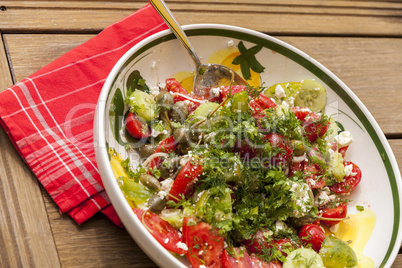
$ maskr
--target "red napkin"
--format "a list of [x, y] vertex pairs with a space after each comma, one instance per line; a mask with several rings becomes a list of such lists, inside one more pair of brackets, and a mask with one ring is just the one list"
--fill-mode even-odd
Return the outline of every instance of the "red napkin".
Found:
[[106, 78], [114, 65], [123, 54], [138, 42], [151, 35], [167, 28], [166, 25], [150, 4], [107, 28], [98, 35], [85, 43], [77, 47], [38, 71], [0, 94], [0, 124], [6, 131], [19, 152], [38, 179], [59, 207], [61, 212], [69, 215], [79, 224], [83, 223], [100, 210], [117, 225], [122, 225], [105, 192], [95, 160], [93, 140], [93, 122], [97, 100]]

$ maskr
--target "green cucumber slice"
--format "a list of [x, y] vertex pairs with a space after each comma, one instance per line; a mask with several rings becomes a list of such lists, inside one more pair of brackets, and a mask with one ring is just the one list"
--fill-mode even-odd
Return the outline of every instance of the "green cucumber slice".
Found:
[[156, 118], [157, 114], [156, 107], [156, 103], [154, 99], [151, 95], [140, 90], [136, 90], [129, 96], [128, 101], [128, 103], [130, 106], [131, 111], [135, 113], [138, 116], [142, 118], [146, 121], [149, 122]]
[[320, 83], [312, 79], [307, 79], [303, 81], [301, 88], [299, 92], [296, 96], [294, 103], [295, 106], [303, 107], [307, 107], [314, 112], [319, 112], [323, 110], [326, 104], [327, 95], [326, 90]]
[[340, 239], [333, 236], [327, 236], [324, 240], [320, 249], [319, 254], [321, 257], [326, 268], [336, 268], [341, 267], [350, 268], [358, 266], [358, 260], [356, 255], [352, 248], [345, 242]]
[[305, 248], [298, 248], [290, 253], [287, 257], [285, 262], [283, 264], [283, 268], [323, 268], [325, 267], [322, 259], [319, 254], [314, 251], [313, 249]]

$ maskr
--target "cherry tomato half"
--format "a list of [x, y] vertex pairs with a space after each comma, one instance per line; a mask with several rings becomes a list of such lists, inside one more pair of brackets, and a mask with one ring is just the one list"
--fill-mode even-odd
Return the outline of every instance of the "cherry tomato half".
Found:
[[188, 247], [188, 251], [186, 255], [189, 261], [193, 268], [197, 268], [203, 265], [210, 268], [218, 268], [222, 267], [222, 256], [224, 245], [224, 239], [218, 233], [216, 229], [214, 229], [208, 224], [204, 222], [199, 222], [194, 225], [188, 224], [193, 220], [186, 217], [183, 220], [183, 236], [184, 240]]
[[233, 255], [229, 254], [229, 252], [225, 249], [222, 256], [222, 262], [223, 268], [252, 268], [253, 266], [251, 259], [248, 253], [240, 248], [233, 248]]
[[[169, 192], [170, 195], [180, 199], [182, 195], [187, 195], [191, 193], [193, 189], [194, 184], [202, 173], [203, 170], [201, 165], [193, 159], [189, 159], [180, 171], [175, 179], [171, 188]], [[169, 200], [177, 201], [175, 199], [169, 196]]]
[[133, 210], [137, 216], [147, 228], [156, 240], [164, 247], [168, 250], [177, 254], [185, 254], [188, 252], [182, 248], [178, 247], [178, 242], [185, 243], [181, 236], [180, 232], [173, 227], [166, 221], [162, 219], [159, 215], [152, 213], [148, 211], [144, 212], [144, 210], [138, 208], [134, 208]]
[[352, 165], [352, 174], [348, 176], [345, 176], [342, 182], [336, 184], [329, 187], [331, 191], [339, 194], [343, 194], [351, 192], [356, 186], [360, 183], [362, 174], [360, 169], [357, 165], [350, 161], [346, 161], [345, 163], [344, 161], [344, 166]]
[[325, 238], [326, 237], [324, 232], [322, 228], [319, 226], [315, 224], [307, 224], [302, 227], [298, 234], [299, 237], [301, 241], [303, 241], [304, 245], [308, 245], [309, 243], [314, 251], [319, 252], [321, 245]]
[[151, 135], [151, 131], [147, 123], [146, 122], [142, 122], [134, 113], [130, 112], [129, 112], [125, 120], [125, 125], [128, 132], [131, 136], [138, 139], [145, 138], [149, 137]]
[[[340, 203], [337, 207], [333, 208], [326, 208], [320, 209], [321, 216], [325, 218], [330, 218], [334, 219], [339, 218], [345, 218], [347, 215], [347, 204], [345, 203], [341, 204]], [[322, 220], [319, 222], [329, 225], [334, 225], [340, 222], [341, 221], [332, 221], [326, 220]]]

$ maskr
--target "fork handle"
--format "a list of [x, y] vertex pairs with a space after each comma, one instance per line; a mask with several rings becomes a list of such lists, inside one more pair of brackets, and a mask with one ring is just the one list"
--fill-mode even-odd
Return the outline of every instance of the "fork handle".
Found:
[[163, 19], [176, 36], [182, 43], [185, 47], [190, 55], [193, 59], [196, 65], [196, 71], [201, 66], [201, 62], [194, 49], [191, 45], [186, 34], [185, 33], [174, 17], [169, 9], [163, 0], [148, 0]]

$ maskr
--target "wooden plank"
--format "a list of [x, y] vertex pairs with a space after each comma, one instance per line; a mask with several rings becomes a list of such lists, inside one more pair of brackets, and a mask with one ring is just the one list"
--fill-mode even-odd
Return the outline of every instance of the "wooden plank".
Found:
[[10, 69], [6, 53], [4, 46], [4, 41], [3, 43], [1, 32], [0, 34], [0, 92], [5, 89], [13, 85], [13, 81], [11, 75]]
[[[176, 4], [183, 4], [184, 2], [186, 9], [189, 4], [212, 4], [228, 6], [228, 5], [261, 6], [270, 6], [274, 7], [279, 6], [296, 7], [311, 7], [315, 8], [319, 7], [363, 9], [375, 9], [379, 10], [392, 9], [402, 9], [402, 4], [399, 0], [391, 1], [336, 1], [306, 0], [302, 1], [296, 0], [240, 0], [236, 1], [230, 0], [208, 1], [202, 0], [166, 0], [165, 3], [170, 7]], [[12, 1], [3, 1], [2, 5], [8, 8], [11, 7], [30, 8], [67, 8], [90, 9], [99, 8], [116, 9], [122, 9], [133, 8], [133, 5], [140, 4], [144, 5], [148, 1], [136, 1], [130, 0], [126, 1], [122, 0], [110, 1], [104, 1], [90, 0], [82, 1], [78, 0], [62, 1], [55, 1], [33, 0], [29, 1], [23, 0], [16, 0]]]
[[127, 231], [112, 224], [105, 216], [100, 213], [96, 215], [87, 222], [79, 226], [67, 215], [60, 214], [57, 207], [48, 195], [45, 193], [46, 205], [52, 227], [53, 233], [59, 255], [61, 266], [70, 268], [79, 267], [93, 268], [102, 267], [113, 267], [154, 268], [158, 267], [138, 246], [130, 236]]
[[385, 134], [402, 134], [402, 124], [395, 122], [402, 122], [402, 114], [394, 112], [400, 109], [402, 101], [402, 91], [399, 86], [402, 82], [402, 52], [401, 54], [402, 43], [402, 39], [397, 39], [351, 38], [347, 38], [335, 37], [331, 38], [309, 37], [278, 37], [282, 40], [291, 44], [305, 52], [317, 60], [325, 66], [341, 79], [360, 99], [372, 114], [382, 129]]
[[[0, 227], [0, 267], [60, 267], [58, 256], [43, 199], [39, 187], [38, 181], [28, 168], [15, 149], [4, 130], [0, 128]], [[0, 92], [13, 84], [11, 75], [7, 60], [3, 42], [0, 43]]]
[[[345, 38], [329, 37], [325, 38], [311, 37], [280, 37], [280, 39], [291, 44], [307, 53], [330, 69], [336, 75], [346, 83], [363, 102], [375, 118], [384, 132], [393, 135], [402, 133], [402, 124], [394, 124], [402, 121], [402, 114], [393, 112], [399, 109], [402, 102], [402, 92], [399, 87], [402, 83], [402, 54], [400, 50], [402, 43], [402, 39], [384, 38]], [[93, 36], [92, 35], [14, 35], [5, 35], [9, 50], [11, 60], [17, 81], [21, 80], [64, 53]]]
[[[314, 34], [339, 35], [400, 36], [402, 32], [402, 7], [367, 7], [344, 6], [310, 5], [259, 3], [249, 3], [244, 1], [240, 3], [228, 4], [217, 2], [206, 3], [197, 1], [191, 2], [169, 2], [170, 7], [181, 24], [206, 23], [218, 23], [239, 26], [273, 34]], [[119, 2], [114, 3], [106, 2], [96, 3], [87, 1], [83, 3], [83, 7], [79, 8], [77, 2], [55, 2], [51, 7], [48, 1], [38, 2], [39, 6], [34, 8], [25, 1], [8, 2], [7, 10], [0, 13], [0, 27], [6, 32], [53, 31], [98, 32], [114, 22], [128, 15], [147, 3], [142, 1], [128, 4]]]
[[20, 157], [3, 129], [0, 129], [0, 220], [0, 267], [60, 267], [58, 255], [42, 197], [37, 180]]

